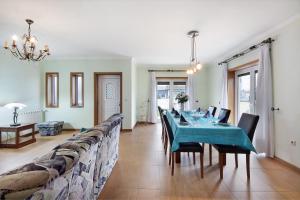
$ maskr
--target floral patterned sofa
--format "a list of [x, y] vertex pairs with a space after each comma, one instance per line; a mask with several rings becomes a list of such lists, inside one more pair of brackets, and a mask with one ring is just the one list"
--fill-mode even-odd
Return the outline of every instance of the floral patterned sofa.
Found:
[[69, 139], [64, 143], [51, 150], [48, 154], [36, 159], [31, 163], [25, 165], [1, 175], [0, 176], [0, 199], [17, 199], [40, 200], [64, 200], [69, 199], [88, 200], [97, 199], [107, 180], [118, 158], [119, 135], [123, 116], [120, 114], [115, 114], [107, 120], [94, 128], [88, 129]]

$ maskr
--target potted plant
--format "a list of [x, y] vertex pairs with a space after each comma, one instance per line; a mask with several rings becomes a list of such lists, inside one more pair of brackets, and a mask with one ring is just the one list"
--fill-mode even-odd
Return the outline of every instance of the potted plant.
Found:
[[180, 105], [180, 110], [183, 111], [184, 111], [184, 102], [185, 104], [188, 100], [188, 95], [183, 92], [182, 92], [178, 94], [177, 95], [175, 99], [176, 101], [177, 99], [177, 101]]

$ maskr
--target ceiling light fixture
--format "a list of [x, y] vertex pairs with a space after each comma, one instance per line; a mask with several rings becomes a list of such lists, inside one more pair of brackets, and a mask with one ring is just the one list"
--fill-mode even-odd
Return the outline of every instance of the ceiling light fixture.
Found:
[[197, 70], [201, 70], [202, 66], [197, 58], [196, 47], [196, 39], [199, 35], [199, 32], [195, 30], [191, 30], [193, 31], [189, 31], [187, 34], [191, 39], [191, 51], [190, 66], [186, 73], [188, 74], [192, 74], [197, 72]]
[[37, 40], [36, 36], [32, 36], [31, 33], [31, 24], [35, 23], [31, 19], [27, 19], [25, 20], [28, 25], [28, 34], [24, 34], [22, 38], [22, 50], [19, 49], [17, 45], [18, 37], [15, 35], [12, 36], [12, 43], [11, 47], [8, 46], [8, 42], [6, 40], [4, 44], [4, 49], [10, 50], [10, 51], [13, 55], [21, 60], [36, 61], [40, 61], [45, 58], [45, 57], [50, 55], [50, 51], [49, 50], [48, 45], [45, 45], [43, 50], [39, 50], [39, 52], [37, 55], [35, 52], [36, 45], [38, 40]]

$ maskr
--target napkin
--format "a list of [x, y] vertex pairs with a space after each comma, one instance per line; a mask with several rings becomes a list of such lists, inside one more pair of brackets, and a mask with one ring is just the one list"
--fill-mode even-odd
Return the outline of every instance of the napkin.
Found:
[[176, 109], [175, 111], [175, 117], [179, 117], [180, 115], [178, 111]]
[[181, 115], [180, 118], [180, 122], [183, 123], [187, 123], [187, 120], [185, 119], [183, 115]]
[[173, 106], [171, 113], [173, 114], [177, 112], [176, 111]]
[[210, 112], [208, 111], [207, 110], [203, 117], [206, 118], [208, 118], [210, 116]]
[[222, 116], [218, 119], [219, 121], [219, 123], [227, 123], [226, 119], [226, 115]]

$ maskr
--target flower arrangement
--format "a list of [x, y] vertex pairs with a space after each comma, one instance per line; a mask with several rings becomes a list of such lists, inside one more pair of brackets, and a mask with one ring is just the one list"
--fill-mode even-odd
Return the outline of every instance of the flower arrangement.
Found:
[[183, 92], [180, 93], [176, 96], [175, 101], [176, 99], [178, 103], [182, 104], [188, 101], [188, 97], [189, 99], [188, 95]]

